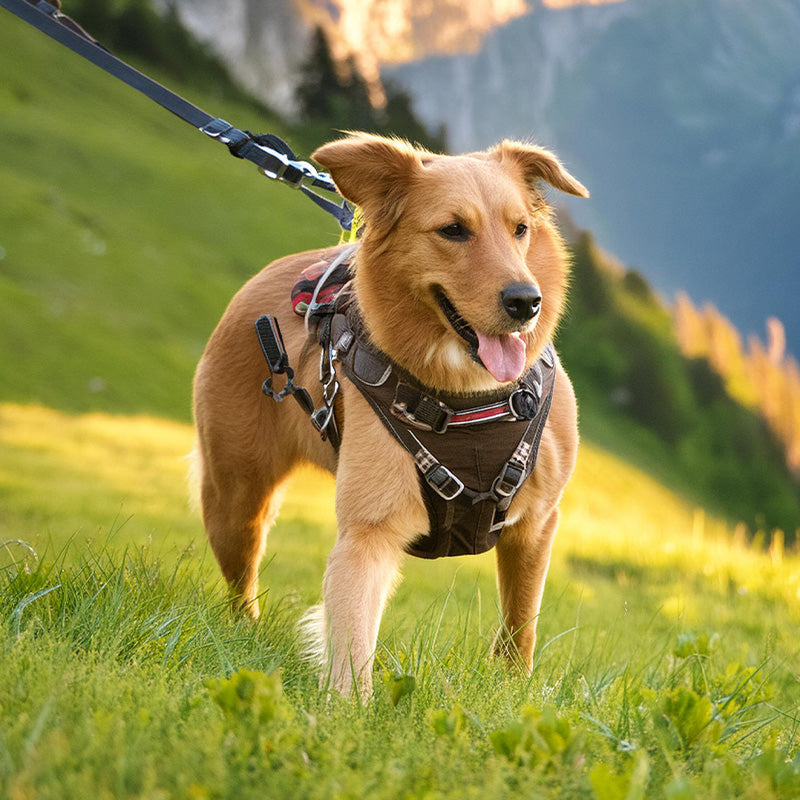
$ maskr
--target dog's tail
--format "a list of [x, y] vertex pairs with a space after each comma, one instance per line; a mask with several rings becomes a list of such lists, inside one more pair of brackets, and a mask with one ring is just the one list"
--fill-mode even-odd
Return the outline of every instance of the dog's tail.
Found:
[[330, 635], [328, 628], [327, 615], [323, 604], [318, 604], [309, 608], [298, 623], [298, 630], [301, 655], [302, 660], [323, 669], [328, 660], [329, 642]]
[[201, 505], [201, 489], [203, 473], [203, 460], [201, 450], [198, 442], [195, 442], [194, 449], [184, 457], [187, 463], [187, 476], [186, 474], [189, 508], [196, 513], [200, 513]]

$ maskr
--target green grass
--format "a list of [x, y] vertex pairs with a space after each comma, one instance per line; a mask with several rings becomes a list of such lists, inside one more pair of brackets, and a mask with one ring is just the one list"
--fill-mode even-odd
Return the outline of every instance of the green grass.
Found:
[[[474, 796], [795, 798], [800, 787], [800, 763], [791, 761], [798, 747], [798, 625], [800, 621], [800, 558], [775, 546], [767, 553], [733, 542], [728, 531], [636, 470], [589, 446], [583, 446], [575, 479], [567, 492], [541, 619], [534, 677], [528, 681], [488, 657], [498, 620], [492, 556], [426, 562], [410, 559], [381, 629], [374, 698], [368, 706], [326, 695], [299, 651], [295, 626], [304, 609], [318, 600], [324, 562], [335, 535], [332, 480], [316, 472], [302, 471], [289, 492], [262, 570], [264, 618], [255, 626], [232, 618], [199, 522], [185, 500], [185, 455], [193, 443], [189, 426], [155, 419], [66, 414], [42, 408], [0, 405], [0, 541], [10, 542], [0, 555], [0, 796], [73, 797], [87, 792], [116, 797], [469, 797]], [[16, 540], [32, 544], [38, 558]]]
[[[0, 397], [6, 400], [41, 403], [70, 410], [113, 409], [130, 413], [155, 413], [188, 420], [191, 373], [212, 328], [233, 292], [264, 263], [298, 249], [337, 242], [337, 224], [300, 195], [261, 177], [254, 166], [233, 159], [226, 150], [131, 89], [3, 11], [0, 15], [0, 306], [3, 334], [0, 338]], [[286, 135], [285, 126], [273, 118], [259, 118], [251, 107], [193, 91], [188, 99], [242, 127]], [[290, 134], [300, 153], [312, 145]]]

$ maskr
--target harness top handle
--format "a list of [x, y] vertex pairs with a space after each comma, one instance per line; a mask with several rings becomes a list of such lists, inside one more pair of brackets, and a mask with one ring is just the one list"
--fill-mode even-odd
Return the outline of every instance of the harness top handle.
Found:
[[[210, 137], [224, 143], [234, 156], [254, 162], [266, 177], [279, 181], [299, 190], [313, 202], [336, 219], [342, 229], [348, 231], [352, 229], [354, 210], [352, 204], [340, 197], [332, 180], [327, 173], [317, 171], [309, 162], [299, 160], [285, 142], [272, 134], [255, 135], [248, 131], [238, 129], [223, 119], [214, 117], [132, 67], [112, 54], [78, 24], [59, 10], [60, 0], [54, 0], [57, 6], [45, 0], [0, 0], [0, 5], [26, 22], [138, 91]], [[320, 194], [315, 189], [338, 196], [340, 202]]]

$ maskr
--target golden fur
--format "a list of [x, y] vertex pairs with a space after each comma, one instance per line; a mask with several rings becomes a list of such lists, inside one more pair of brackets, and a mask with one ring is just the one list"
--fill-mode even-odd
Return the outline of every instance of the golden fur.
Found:
[[[322, 441], [297, 403], [289, 400], [277, 405], [260, 393], [267, 369], [254, 333], [254, 321], [264, 312], [278, 316], [297, 383], [307, 387], [319, 406], [318, 349], [290, 307], [290, 290], [303, 268], [336, 252], [334, 248], [284, 257], [263, 269], [235, 295], [208, 344], [195, 376], [195, 406], [203, 520], [214, 552], [237, 605], [257, 617], [258, 568], [266, 546], [266, 535], [278, 512], [282, 486], [296, 465], [309, 461], [335, 474], [338, 535], [325, 571], [319, 633], [333, 688], [347, 694], [356, 686], [364, 696], [370, 692], [373, 658], [382, 611], [394, 585], [406, 546], [427, 530], [428, 520], [412, 458], [390, 435], [355, 387], [338, 370], [341, 387], [336, 409], [344, 433], [338, 460], [330, 444]], [[569, 260], [539, 188], [543, 181], [572, 194], [586, 195], [585, 188], [567, 173], [551, 153], [536, 147], [507, 141], [485, 152], [456, 157], [435, 155], [399, 141], [357, 133], [318, 149], [313, 157], [329, 171], [342, 194], [362, 208], [367, 225], [354, 261], [354, 288], [372, 342], [424, 384], [442, 392], [479, 394], [497, 387], [497, 380], [473, 358], [436, 303], [435, 292], [442, 290], [469, 325], [489, 336], [521, 335], [526, 343], [526, 369], [551, 339], [564, 305]], [[530, 671], [538, 616], [558, 514], [559, 499], [574, 467], [578, 439], [576, 403], [568, 377], [559, 367], [550, 416], [543, 435], [536, 469], [513, 500], [496, 552], [503, 625], [496, 649]], [[509, 317], [498, 297], [509, 284], [538, 284], [542, 297], [539, 317], [522, 323]], [[442, 229], [458, 222], [469, 235], [459, 238], [442, 235]]]

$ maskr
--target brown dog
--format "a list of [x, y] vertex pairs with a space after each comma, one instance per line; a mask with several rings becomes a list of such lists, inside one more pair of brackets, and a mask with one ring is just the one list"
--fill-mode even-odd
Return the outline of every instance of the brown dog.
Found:
[[[361, 207], [367, 227], [352, 263], [352, 291], [359, 308], [368, 346], [388, 356], [401, 373], [436, 395], [470, 399], [473, 405], [518, 381], [539, 358], [550, 341], [563, 308], [569, 261], [540, 189], [541, 181], [574, 195], [588, 194], [548, 150], [508, 141], [488, 151], [457, 157], [435, 155], [402, 142], [358, 133], [321, 147], [313, 155], [331, 174], [342, 195]], [[212, 547], [236, 604], [257, 617], [258, 570], [287, 479], [296, 465], [311, 462], [335, 474], [338, 533], [324, 577], [319, 636], [333, 687], [343, 693], [371, 691], [371, 671], [381, 616], [405, 552], [429, 530], [432, 517], [421, 490], [420, 462], [390, 431], [358, 388], [338, 370], [341, 388], [334, 407], [343, 438], [338, 453], [318, 435], [301, 406], [291, 400], [278, 404], [262, 396], [261, 385], [268, 373], [252, 326], [264, 313], [278, 316], [297, 383], [307, 387], [319, 406], [319, 346], [290, 307], [290, 290], [304, 267], [336, 256], [334, 248], [281, 258], [252, 278], [234, 297], [209, 342], [195, 376], [195, 405], [203, 519]], [[556, 361], [550, 413], [540, 437], [535, 471], [519, 488], [505, 514], [496, 548], [498, 580], [503, 619], [497, 650], [531, 670], [536, 627], [562, 492], [573, 470], [578, 442], [576, 404], [569, 380]]]

